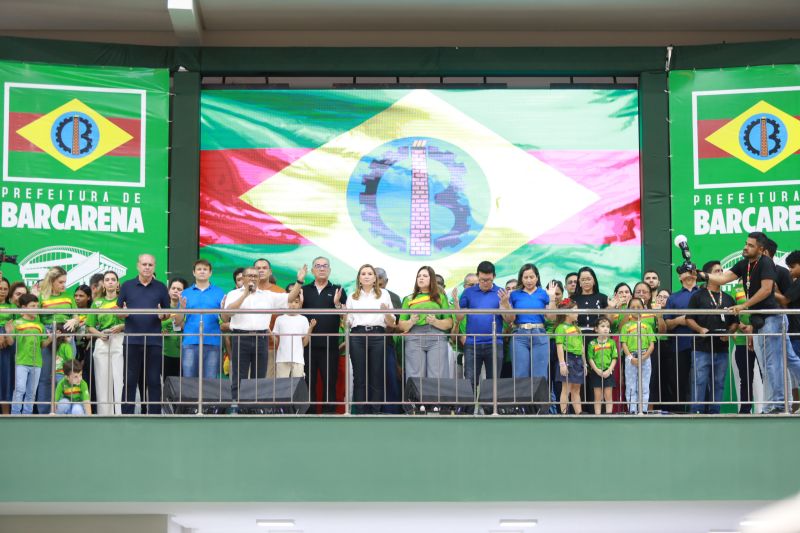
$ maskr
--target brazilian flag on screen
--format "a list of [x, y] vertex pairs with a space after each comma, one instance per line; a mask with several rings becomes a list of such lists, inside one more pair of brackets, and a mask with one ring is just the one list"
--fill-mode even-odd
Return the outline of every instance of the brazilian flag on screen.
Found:
[[513, 277], [523, 263], [534, 262], [547, 280], [588, 264], [597, 268], [604, 290], [610, 291], [612, 282], [640, 279], [641, 267], [638, 105], [636, 90], [281, 90], [203, 91], [201, 99], [201, 254], [215, 263], [215, 273], [226, 272], [263, 256], [271, 260], [280, 285], [293, 281], [297, 268], [321, 254], [331, 259], [335, 281], [350, 285], [360, 264], [370, 263], [388, 270], [391, 287], [402, 293], [411, 290], [419, 266], [430, 265], [452, 286], [484, 259], [496, 263], [499, 277]]

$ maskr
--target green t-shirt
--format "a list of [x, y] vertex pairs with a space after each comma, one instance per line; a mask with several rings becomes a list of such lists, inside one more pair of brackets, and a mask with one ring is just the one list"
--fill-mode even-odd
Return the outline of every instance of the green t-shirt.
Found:
[[[98, 315], [92, 314], [87, 316], [85, 325], [88, 327], [93, 327], [100, 331], [104, 331], [124, 323], [124, 321], [114, 314], [108, 314]], [[113, 309], [117, 308], [117, 299], [108, 299], [100, 297], [93, 301], [92, 306], [93, 309]]]
[[579, 356], [583, 356], [583, 339], [579, 328], [574, 324], [560, 323], [555, 329], [555, 341], [556, 345], [564, 345], [565, 349], [567, 353]]
[[40, 322], [30, 321], [23, 318], [20, 318], [13, 321], [13, 332], [19, 334], [19, 336], [14, 337], [16, 348], [16, 364], [24, 366], [42, 367], [42, 343], [47, 337], [44, 327]]
[[546, 318], [545, 319], [545, 329], [547, 334], [551, 335], [554, 333], [555, 327], [555, 322]]
[[618, 358], [616, 343], [610, 338], [603, 342], [599, 342], [596, 338], [589, 343], [587, 357], [595, 362], [595, 366], [599, 369], [603, 371], [607, 370], [611, 365], [612, 361]]
[[65, 361], [69, 360], [74, 359], [74, 351], [70, 342], [66, 341], [61, 343], [58, 348], [56, 354], [56, 373], [63, 373], [63, 365]]
[[620, 327], [625, 315], [622, 311], [627, 309], [627, 304], [623, 304], [618, 308], [614, 310], [618, 312], [616, 318], [611, 325], [611, 332], [617, 334], [620, 332]]
[[[73, 297], [65, 292], [57, 296], [52, 296], [41, 301], [41, 309], [76, 309], [77, 307]], [[63, 324], [72, 318], [75, 313], [60, 313], [62, 314], [48, 315], [41, 315], [41, 319], [43, 323], [48, 324], [54, 323], [59, 324]]]
[[167, 357], [180, 357], [180, 350], [181, 338], [179, 335], [175, 335], [174, 320], [171, 315], [168, 319], [161, 321], [162, 331], [165, 334], [163, 338], [163, 355]]
[[5, 325], [9, 322], [13, 321], [16, 317], [16, 313], [9, 312], [12, 310], [16, 311], [17, 308], [11, 303], [0, 303], [0, 334], [5, 333]]
[[[637, 352], [644, 352], [655, 342], [655, 338], [653, 328], [646, 321], [642, 321], [641, 326], [641, 337], [639, 334], [639, 324], [635, 321], [630, 321], [623, 325], [620, 338], [620, 343], [628, 347], [629, 352], [633, 354]], [[641, 346], [639, 343], [641, 339]]]
[[74, 403], [86, 402], [90, 401], [90, 396], [88, 386], [85, 380], [81, 380], [80, 385], [71, 385], [66, 377], [59, 381], [56, 387], [54, 400], [57, 402], [64, 398]]
[[[439, 302], [433, 301], [427, 293], [420, 293], [412, 300], [411, 295], [406, 296], [402, 302], [402, 309], [426, 310], [429, 309], [450, 309], [450, 305], [445, 295], [439, 294]], [[415, 324], [422, 326], [426, 324], [426, 314], [413, 315], [417, 318]], [[437, 319], [444, 319], [451, 318], [452, 314], [444, 313], [435, 315]], [[401, 314], [398, 320], [407, 320], [411, 319], [412, 315], [408, 314]]]
[[[635, 315], [629, 320], [625, 320], [627, 314], [622, 312], [625, 309], [627, 309], [627, 304], [619, 308], [620, 313], [612, 325], [611, 332], [618, 334], [622, 333], [621, 328], [628, 323], [633, 322], [637, 322], [637, 318]], [[647, 323], [651, 328], [653, 332], [658, 332], [658, 325], [657, 316], [653, 313], [644, 312], [641, 316], [642, 323]]]
[[[744, 304], [748, 299], [743, 284], [738, 283], [728, 294], [732, 297], [736, 305]], [[734, 345], [747, 346], [747, 336], [739, 331], [733, 337]], [[750, 325], [750, 314], [744, 313], [738, 317], [741, 324], [746, 325]]]

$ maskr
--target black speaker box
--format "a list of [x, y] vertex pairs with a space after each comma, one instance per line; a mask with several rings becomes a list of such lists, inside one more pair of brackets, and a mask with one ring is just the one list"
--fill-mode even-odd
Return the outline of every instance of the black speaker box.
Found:
[[[165, 379], [164, 388], [165, 410], [174, 414], [198, 414], [199, 378], [169, 376]], [[203, 378], [202, 383], [202, 414], [224, 414], [231, 404], [232, 400], [230, 380]]]
[[309, 407], [309, 391], [304, 379], [299, 377], [277, 378], [247, 379], [240, 381], [238, 409], [241, 414], [305, 414]]
[[471, 414], [474, 410], [474, 392], [469, 381], [465, 379], [439, 378], [407, 378], [405, 393], [405, 412], [428, 413], [438, 412], [446, 414]]
[[[550, 406], [550, 396], [547, 378], [536, 377], [538, 378], [501, 378], [497, 380], [498, 414], [548, 414]], [[493, 404], [493, 379], [485, 379], [480, 382], [479, 403], [486, 414], [492, 414]]]

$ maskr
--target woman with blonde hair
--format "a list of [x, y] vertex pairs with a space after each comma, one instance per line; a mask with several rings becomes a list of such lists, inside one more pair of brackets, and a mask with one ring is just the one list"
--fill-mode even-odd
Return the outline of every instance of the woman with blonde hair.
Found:
[[[347, 324], [350, 329], [350, 356], [353, 369], [353, 414], [379, 414], [381, 410], [380, 402], [384, 402], [385, 378], [385, 366], [384, 339], [386, 328], [395, 326], [394, 314], [377, 312], [378, 313], [352, 313], [347, 315]], [[377, 273], [372, 265], [366, 264], [359, 268], [356, 280], [356, 287], [351, 297], [347, 299], [346, 308], [353, 310], [385, 310], [393, 308], [388, 291], [382, 291], [377, 284]]]
[[[67, 271], [60, 267], [51, 267], [39, 285], [39, 299], [42, 309], [56, 309], [75, 310], [77, 306], [73, 296], [66, 292]], [[57, 383], [53, 383], [53, 348], [55, 342], [42, 349], [42, 369], [36, 395], [36, 406], [38, 414], [50, 414], [52, 394]], [[65, 311], [60, 313], [41, 315], [41, 320], [48, 334], [52, 335], [54, 331], [62, 331], [70, 333], [80, 328], [80, 318], [72, 312]], [[72, 353], [75, 353], [76, 349], [74, 338], [70, 338], [69, 342], [72, 346]]]

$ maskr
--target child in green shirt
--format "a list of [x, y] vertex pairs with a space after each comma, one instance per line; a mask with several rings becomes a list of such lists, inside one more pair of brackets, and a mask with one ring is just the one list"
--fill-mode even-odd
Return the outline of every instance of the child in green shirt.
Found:
[[42, 347], [50, 344], [52, 339], [45, 333], [45, 328], [35, 314], [25, 312], [26, 309], [35, 309], [39, 307], [39, 302], [37, 296], [30, 294], [23, 294], [19, 299], [21, 318], [14, 320], [10, 329], [10, 333], [16, 334], [10, 338], [16, 345], [15, 386], [12, 400], [11, 414], [31, 414], [42, 369]]
[[56, 403], [56, 413], [64, 415], [92, 415], [89, 391], [86, 381], [82, 379], [82, 374], [83, 366], [81, 362], [75, 359], [71, 359], [64, 362], [63, 366], [63, 370], [66, 377], [59, 382], [55, 391], [54, 400]]
[[[649, 397], [649, 387], [651, 375], [651, 362], [650, 358], [655, 346], [655, 337], [653, 329], [646, 321], [639, 321], [636, 314], [630, 313], [621, 330], [620, 342], [625, 356], [625, 374], [626, 396], [629, 406], [629, 413], [635, 413], [641, 394], [642, 412], [647, 412]], [[634, 310], [646, 309], [644, 303], [640, 298], [633, 298], [629, 305], [629, 309]], [[640, 391], [639, 382], [639, 370], [641, 366], [641, 372], [642, 386]]]
[[[560, 408], [562, 415], [567, 413], [568, 397], [572, 404], [575, 414], [579, 415], [582, 411], [580, 393], [580, 388], [584, 381], [586, 365], [582, 336], [580, 330], [575, 324], [578, 316], [574, 313], [556, 314], [555, 340], [559, 366], [559, 372], [557, 379], [568, 386], [562, 385], [560, 399]], [[560, 311], [577, 308], [577, 304], [569, 299], [565, 299], [557, 306]]]
[[587, 356], [591, 370], [589, 381], [594, 390], [594, 410], [596, 415], [602, 414], [602, 401], [605, 401], [606, 414], [613, 413], [612, 395], [615, 384], [613, 373], [618, 357], [616, 343], [610, 338], [611, 322], [608, 317], [603, 316], [598, 318], [595, 328], [598, 336], [589, 343]]
[[65, 375], [63, 370], [63, 366], [66, 361], [75, 359], [75, 354], [73, 346], [72, 336], [68, 335], [58, 334], [56, 342], [56, 360], [55, 371], [56, 377], [55, 382], [58, 383], [63, 379]]

